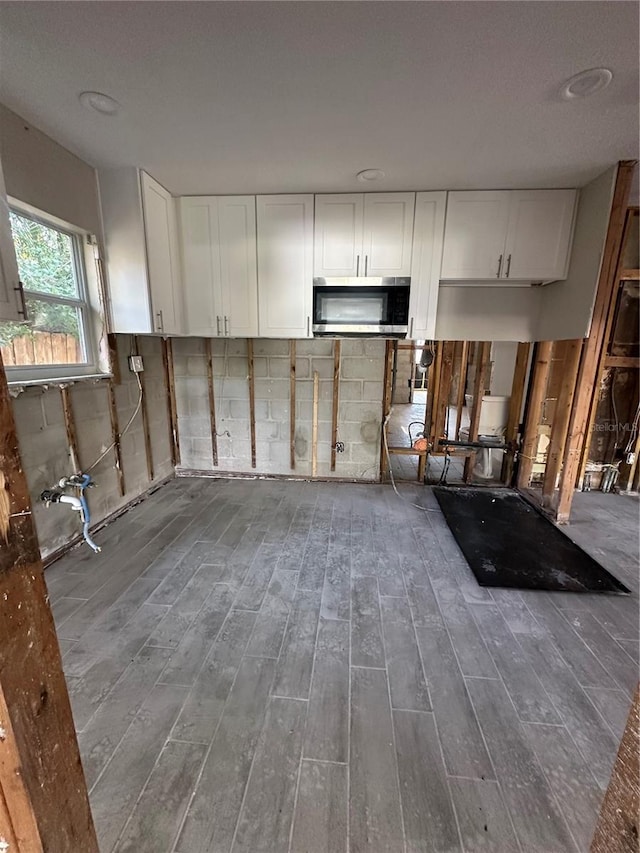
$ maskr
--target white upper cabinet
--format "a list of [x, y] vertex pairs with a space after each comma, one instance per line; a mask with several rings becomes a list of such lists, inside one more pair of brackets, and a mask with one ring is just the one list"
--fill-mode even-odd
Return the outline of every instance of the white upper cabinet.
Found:
[[260, 337], [302, 338], [311, 336], [312, 289], [313, 281], [313, 231], [314, 203], [313, 195], [274, 195], [257, 197], [257, 237], [259, 332]]
[[413, 248], [409, 313], [409, 328], [408, 339], [434, 339], [439, 286], [439, 279], [442, 256], [446, 202], [446, 192], [418, 192], [416, 196]]
[[110, 305], [113, 331], [124, 333], [144, 333], [177, 334], [182, 332], [182, 301], [175, 201], [166, 189], [145, 173], [135, 168], [100, 170], [99, 178], [103, 217]]
[[315, 199], [315, 240], [314, 275], [322, 277], [359, 276], [406, 276], [410, 275], [415, 193], [372, 193], [368, 194], [349, 194], [317, 195]]
[[360, 274], [375, 276], [409, 276], [411, 269], [412, 243], [414, 224], [415, 193], [373, 193], [364, 195], [364, 223], [363, 240], [364, 270], [360, 267]]
[[182, 325], [181, 318], [180, 277], [175, 202], [168, 191], [143, 171], [140, 175], [146, 242], [147, 268], [153, 316], [153, 327], [156, 332], [175, 333], [180, 332]]
[[534, 190], [530, 191], [515, 191], [511, 193], [510, 211], [505, 250], [504, 274], [506, 278], [548, 281], [566, 278], [568, 267], [575, 207], [577, 194], [575, 190]]
[[364, 261], [362, 249], [364, 203], [362, 194], [336, 194], [334, 195], [316, 195], [315, 204], [314, 274], [321, 277], [354, 276], [360, 274], [360, 264], [364, 270]]
[[252, 337], [258, 334], [257, 305], [256, 237], [255, 196], [230, 196], [226, 197], [182, 197], [179, 203], [179, 215], [182, 250], [186, 331], [190, 335]]
[[448, 196], [441, 278], [467, 280], [500, 278], [504, 259], [505, 240], [509, 216], [509, 205], [510, 193], [506, 191], [471, 191], [467, 192], [450, 192]]
[[526, 191], [484, 191], [450, 192], [448, 198], [441, 280], [497, 280], [503, 283], [510, 281], [551, 281], [564, 278], [567, 272], [576, 200], [576, 190], [530, 190]]
[[22, 300], [22, 293], [14, 244], [12, 237], [9, 215], [9, 209], [1, 163], [0, 164], [0, 320], [22, 322], [26, 319], [24, 306]]

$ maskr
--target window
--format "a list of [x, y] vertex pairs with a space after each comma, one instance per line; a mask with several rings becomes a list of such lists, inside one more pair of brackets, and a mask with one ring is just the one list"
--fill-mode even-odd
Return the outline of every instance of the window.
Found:
[[9, 378], [33, 379], [58, 378], [95, 372], [96, 361], [84, 259], [85, 246], [82, 233], [61, 225], [46, 217], [11, 209], [10, 218], [20, 277], [24, 288], [29, 321], [28, 325], [9, 322], [0, 323], [0, 350]]

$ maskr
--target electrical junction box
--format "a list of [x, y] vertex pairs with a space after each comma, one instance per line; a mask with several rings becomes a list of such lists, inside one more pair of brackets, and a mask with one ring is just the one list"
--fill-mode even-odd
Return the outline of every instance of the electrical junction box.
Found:
[[138, 355], [130, 355], [128, 360], [129, 362], [129, 367], [132, 372], [137, 373], [143, 372], [144, 369], [143, 364], [143, 360], [142, 356]]

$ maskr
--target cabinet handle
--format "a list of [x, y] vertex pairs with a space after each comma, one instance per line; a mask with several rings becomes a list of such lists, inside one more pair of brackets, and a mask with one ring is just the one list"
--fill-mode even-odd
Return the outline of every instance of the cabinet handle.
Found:
[[365, 255], [365, 263], [364, 274], [365, 278], [367, 276], [368, 262], [368, 257], [369, 256]]
[[508, 279], [510, 275], [511, 260], [512, 256], [513, 255], [509, 254], [507, 259], [506, 276]]
[[410, 322], [410, 326], [408, 338], [411, 340], [413, 339], [413, 333], [414, 319], [415, 318], [411, 317]]
[[221, 320], [220, 316], [216, 316], [217, 334], [219, 336], [221, 336], [220, 324], [220, 320]]
[[18, 287], [13, 288], [19, 294], [22, 308], [18, 310], [18, 313], [22, 315], [24, 321], [28, 321], [28, 311], [25, 296], [23, 283], [20, 280], [18, 283]]
[[310, 318], [311, 317], [307, 316], [307, 337], [311, 336], [310, 335]]
[[496, 274], [496, 278], [500, 278], [501, 268], [502, 266], [503, 256], [502, 253], [499, 257], [498, 266]]
[[229, 336], [229, 319], [225, 314], [224, 319], [224, 330], [225, 336]]
[[360, 276], [359, 275], [360, 255], [357, 255], [356, 264], [356, 277]]
[[162, 309], [157, 312], [158, 324], [158, 330], [164, 332], [163, 315]]

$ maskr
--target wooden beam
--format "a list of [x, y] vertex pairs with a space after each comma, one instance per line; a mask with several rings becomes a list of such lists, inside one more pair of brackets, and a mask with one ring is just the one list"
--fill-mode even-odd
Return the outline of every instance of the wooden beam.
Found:
[[637, 853], [638, 848], [640, 801], [640, 690], [636, 689], [635, 696], [621, 741], [611, 777], [601, 809], [590, 849], [591, 853]]
[[[426, 414], [428, 418], [428, 430], [425, 428], [424, 434], [429, 436], [430, 445], [434, 447], [438, 436], [436, 434], [436, 421], [437, 417], [440, 385], [443, 342], [436, 342], [435, 347], [435, 356], [430, 368], [429, 378], [430, 382], [430, 387], [428, 385]], [[427, 420], [425, 420], [425, 427], [426, 427]]]
[[380, 481], [383, 482], [387, 473], [388, 461], [386, 456], [384, 440], [385, 423], [391, 407], [392, 369], [393, 357], [393, 350], [392, 341], [387, 339], [385, 349], [385, 356], [383, 378], [382, 413], [380, 451]]
[[517, 484], [519, 489], [527, 488], [531, 477], [539, 436], [539, 427], [543, 402], [546, 398], [547, 384], [550, 372], [553, 347], [553, 341], [543, 341], [536, 344], [531, 379], [531, 388], [527, 407], [523, 438], [519, 458]]
[[70, 393], [70, 386], [64, 384], [60, 389], [64, 421], [71, 465], [75, 474], [81, 471], [79, 460], [77, 437], [73, 408]]
[[318, 418], [319, 396], [319, 376], [318, 371], [313, 371], [313, 400], [312, 423], [312, 468], [311, 473], [314, 478], [317, 474], [317, 456], [318, 434]]
[[623, 269], [620, 271], [619, 280], [629, 280], [636, 281], [640, 280], [640, 269]]
[[117, 474], [119, 494], [123, 498], [126, 493], [126, 488], [123, 465], [120, 437], [118, 412], [117, 408], [114, 383], [112, 379], [109, 379], [107, 385], [108, 404], [109, 408], [111, 427], [111, 433], [114, 457], [114, 466]]
[[98, 849], [53, 619], [49, 605], [39, 548], [31, 511], [29, 491], [19, 453], [17, 434], [2, 360], [0, 355], [0, 472], [3, 485], [0, 503], [0, 513], [6, 513], [6, 536], [0, 536], [0, 601], [2, 605], [0, 624], [0, 724], [4, 731], [0, 741], [0, 822], [6, 843], [17, 842], [7, 853], [74, 850], [98, 853]]
[[552, 499], [556, 486], [564, 451], [580, 361], [583, 340], [567, 341], [562, 373], [562, 379], [554, 413], [544, 475], [542, 496], [543, 506], [551, 506]]
[[583, 348], [577, 384], [563, 459], [556, 516], [558, 523], [568, 522], [580, 466], [581, 451], [589, 438], [588, 423], [598, 375], [598, 365], [606, 340], [605, 334], [613, 296], [617, 283], [615, 275], [624, 235], [627, 207], [636, 161], [620, 161], [618, 168], [612, 205], [602, 259], [590, 331]]
[[505, 440], [509, 449], [504, 455], [501, 472], [501, 481], [507, 485], [511, 485], [514, 464], [515, 448], [519, 433], [520, 421], [523, 401], [527, 386], [526, 382], [530, 356], [531, 344], [527, 342], [520, 342], [518, 344], [511, 391]]
[[337, 338], [334, 342], [334, 359], [333, 382], [332, 417], [332, 436], [331, 459], [331, 471], [335, 471], [336, 467], [336, 447], [338, 432], [339, 385], [340, 379], [341, 349], [341, 341]]
[[[474, 382], [474, 396], [472, 410], [470, 417], [469, 441], [476, 441], [479, 433], [482, 401], [484, 394], [491, 349], [491, 342], [476, 342], [476, 357], [475, 361], [476, 371]], [[472, 481], [476, 458], [476, 453], [472, 452], [465, 460], [463, 479], [466, 484]]]
[[605, 313], [605, 321], [604, 330], [601, 335], [601, 344], [597, 358], [597, 363], [590, 403], [584, 442], [581, 448], [579, 470], [576, 485], [583, 480], [587, 465], [591, 442], [604, 375], [606, 368], [605, 364], [610, 350], [613, 333], [617, 319], [618, 297], [621, 289], [620, 284], [625, 244], [631, 235], [632, 231], [637, 230], [637, 223], [633, 210], [627, 207], [614, 278], [611, 284], [609, 303]]
[[442, 354], [440, 364], [440, 380], [438, 384], [438, 398], [436, 404], [434, 435], [435, 442], [445, 434], [447, 412], [449, 404], [453, 371], [453, 364], [455, 348], [455, 342], [451, 341], [447, 341], [442, 343]]
[[210, 426], [212, 450], [212, 459], [214, 467], [218, 465], [217, 427], [216, 422], [215, 396], [213, 366], [213, 358], [210, 338], [205, 338], [205, 355], [207, 370], [208, 393], [209, 407]]
[[[569, 423], [582, 351], [582, 340], [566, 341], [564, 362], [562, 366], [562, 378], [552, 422], [542, 487], [542, 503], [546, 508], [551, 506], [558, 479], [566, 442]], [[554, 346], [554, 354], [557, 347], [557, 342]]]
[[[154, 470], [153, 457], [150, 433], [150, 425], [147, 405], [144, 370], [138, 374], [141, 392], [141, 411], [147, 470], [149, 482], [153, 481], [154, 477]], [[139, 346], [138, 337], [134, 335], [134, 344], [137, 355], [139, 352]]]
[[178, 422], [173, 357], [171, 339], [162, 338], [162, 352], [165, 380], [165, 387], [167, 398], [168, 416], [171, 456], [172, 464], [175, 466], [180, 464], [180, 456]]
[[454, 439], [459, 441], [459, 436], [463, 411], [465, 403], [465, 393], [468, 369], [469, 341], [463, 341], [462, 345], [458, 391], [456, 405], [456, 422]]
[[252, 468], [256, 468], [256, 434], [255, 411], [255, 387], [254, 360], [253, 339], [247, 339], [249, 398], [250, 422], [251, 454], [251, 462]]
[[605, 369], [612, 368], [621, 368], [636, 369], [640, 368], [640, 358], [636, 357], [614, 356], [606, 356], [604, 359], [603, 365]]
[[296, 340], [290, 340], [290, 466], [291, 470], [295, 470], [295, 441], [296, 419]]

